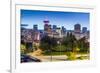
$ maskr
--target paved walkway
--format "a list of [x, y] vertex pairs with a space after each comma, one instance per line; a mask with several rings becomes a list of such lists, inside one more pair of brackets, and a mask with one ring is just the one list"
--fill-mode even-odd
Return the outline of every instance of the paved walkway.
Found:
[[[39, 53], [41, 53], [41, 50], [38, 50], [32, 53], [27, 54], [30, 55], [41, 60], [43, 61], [41, 62], [45, 62], [56, 61], [66, 61], [68, 57], [66, 55], [62, 55], [50, 56], [45, 56]], [[81, 55], [79, 54], [75, 56], [78, 56], [76, 57], [85, 56], [90, 56], [86, 54]]]
[[56, 61], [64, 61], [68, 58], [67, 57], [66, 55], [62, 55], [58, 56], [33, 56], [35, 57], [42, 60], [43, 62]]

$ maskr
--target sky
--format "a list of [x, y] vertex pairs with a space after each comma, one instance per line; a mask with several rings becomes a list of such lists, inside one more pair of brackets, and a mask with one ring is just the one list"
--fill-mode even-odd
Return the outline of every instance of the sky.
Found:
[[33, 25], [37, 24], [38, 25], [38, 29], [44, 29], [44, 22], [42, 21], [47, 20], [51, 21], [50, 22], [49, 24], [53, 25], [57, 25], [57, 27], [62, 27], [63, 26], [68, 30], [73, 30], [74, 29], [74, 25], [78, 23], [81, 24], [81, 27], [87, 27], [88, 31], [90, 29], [89, 25], [90, 15], [89, 13], [77, 12], [68, 12], [54, 11], [47, 11], [33, 10], [21, 10], [21, 16], [20, 14], [21, 20], [21, 24], [27, 24], [29, 25], [25, 28], [33, 28]]

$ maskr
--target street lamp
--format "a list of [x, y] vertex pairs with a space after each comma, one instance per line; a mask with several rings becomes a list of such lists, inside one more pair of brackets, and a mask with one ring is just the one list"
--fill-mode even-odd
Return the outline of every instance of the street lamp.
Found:
[[60, 45], [60, 56], [61, 54], [61, 42], [59, 41], [56, 42]]

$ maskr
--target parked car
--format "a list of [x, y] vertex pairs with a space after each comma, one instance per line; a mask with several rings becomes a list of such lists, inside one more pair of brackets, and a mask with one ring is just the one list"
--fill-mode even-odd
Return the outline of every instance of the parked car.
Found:
[[21, 63], [26, 62], [41, 62], [41, 60], [31, 56], [27, 55], [23, 55], [25, 54], [21, 55]]

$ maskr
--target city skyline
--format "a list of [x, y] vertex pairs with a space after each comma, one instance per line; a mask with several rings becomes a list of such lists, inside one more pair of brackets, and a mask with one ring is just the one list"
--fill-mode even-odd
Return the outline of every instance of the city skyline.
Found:
[[52, 25], [56, 25], [58, 27], [62, 27], [63, 26], [68, 30], [74, 30], [74, 25], [78, 23], [79, 25], [80, 23], [81, 27], [87, 27], [88, 31], [90, 29], [89, 26], [89, 13], [75, 12], [65, 12], [51, 11], [46, 11], [32, 10], [21, 10], [21, 24], [28, 24], [27, 28], [33, 28], [33, 25], [38, 25], [39, 30], [40, 29], [44, 29], [44, 25], [43, 21], [45, 20], [49, 20], [51, 26]]

